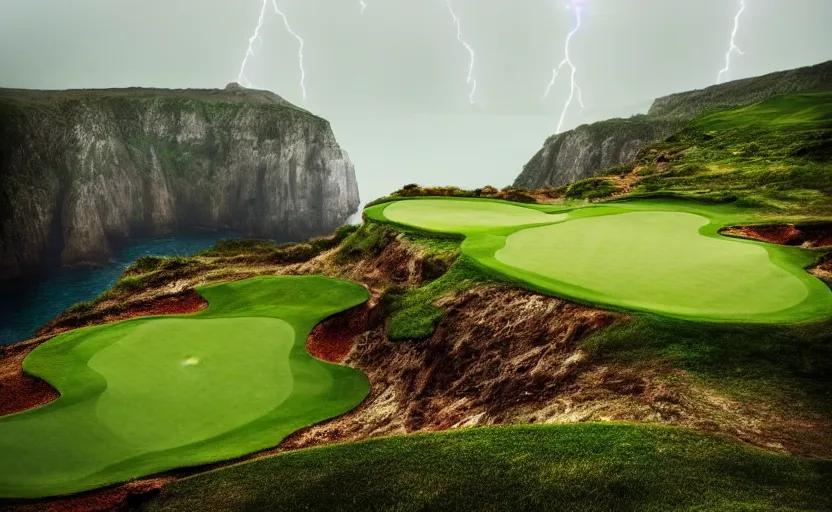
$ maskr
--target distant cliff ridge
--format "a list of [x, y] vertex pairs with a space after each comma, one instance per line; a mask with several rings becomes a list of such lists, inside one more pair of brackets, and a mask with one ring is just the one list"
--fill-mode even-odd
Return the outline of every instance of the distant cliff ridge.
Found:
[[354, 170], [346, 152], [340, 148], [327, 121], [289, 103], [269, 91], [251, 91], [232, 84], [224, 90], [165, 90], [137, 89], [60, 91], [0, 90], [0, 278], [18, 277], [38, 267], [48, 258], [67, 264], [107, 260], [114, 243], [131, 237], [164, 235], [192, 226], [242, 231], [246, 236], [296, 240], [331, 231], [359, 207], [359, 199]]
[[683, 123], [678, 119], [656, 119], [646, 115], [638, 115], [625, 119], [618, 118], [580, 126], [572, 130], [550, 137], [526, 165], [513, 185], [531, 189], [547, 186], [560, 186], [584, 179], [603, 169], [616, 166], [634, 160], [639, 150], [649, 143], [668, 137], [677, 131]]
[[559, 186], [590, 177], [602, 170], [630, 162], [645, 145], [659, 141], [672, 135], [688, 120], [708, 110], [728, 108], [752, 104], [774, 96], [791, 93], [824, 91], [832, 89], [832, 61], [816, 65], [717, 85], [705, 89], [675, 94], [655, 100], [647, 114], [624, 119], [612, 119], [582, 126], [548, 138], [542, 147], [523, 168], [514, 185], [527, 188], [538, 188], [544, 186]]

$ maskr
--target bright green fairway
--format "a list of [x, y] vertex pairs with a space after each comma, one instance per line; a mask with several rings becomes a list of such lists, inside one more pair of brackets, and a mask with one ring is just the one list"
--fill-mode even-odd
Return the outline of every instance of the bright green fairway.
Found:
[[[466, 235], [463, 252], [490, 269], [539, 290], [590, 303], [646, 311], [699, 320], [783, 323], [818, 320], [832, 316], [832, 291], [804, 269], [816, 257], [811, 251], [724, 237], [717, 234], [721, 227], [733, 223], [755, 221], [748, 213], [734, 207], [666, 201], [632, 201], [575, 209], [568, 213], [548, 214], [539, 205], [524, 216], [517, 214], [510, 217], [528, 225], [510, 224], [502, 217], [489, 229], [483, 227], [482, 220], [490, 218], [477, 210], [481, 204], [485, 212], [496, 212], [499, 208], [526, 209], [522, 206], [505, 206], [489, 201], [443, 199], [439, 200], [408, 200], [372, 207], [366, 211], [369, 218], [437, 230], [441, 219], [446, 219], [440, 229]], [[453, 201], [461, 203], [455, 217], [447, 214]], [[437, 211], [429, 216], [425, 213], [435, 206]], [[422, 214], [429, 220], [416, 220]]]
[[496, 201], [456, 199], [431, 198], [427, 199], [395, 202], [384, 208], [384, 216], [391, 221], [433, 231], [466, 233], [475, 230], [512, 226], [549, 223], [564, 219], [566, 215], [551, 215], [532, 209]]
[[366, 289], [352, 283], [320, 277], [270, 277], [212, 286], [198, 290], [209, 300], [211, 307], [198, 315], [176, 318], [147, 318], [79, 330], [61, 335], [34, 350], [24, 362], [25, 370], [48, 381], [61, 392], [62, 397], [46, 406], [0, 419], [0, 497], [40, 497], [77, 492], [173, 468], [227, 459], [276, 445], [292, 431], [342, 413], [357, 405], [369, 391], [367, 379], [361, 372], [315, 360], [305, 350], [306, 336], [319, 320], [367, 300]]

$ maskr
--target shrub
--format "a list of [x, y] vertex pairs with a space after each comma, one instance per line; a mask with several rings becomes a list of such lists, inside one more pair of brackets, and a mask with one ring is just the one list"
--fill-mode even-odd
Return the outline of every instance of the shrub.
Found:
[[525, 193], [518, 190], [506, 190], [504, 199], [511, 201], [523, 203], [536, 203], [535, 199]]
[[388, 318], [387, 331], [387, 338], [393, 341], [408, 340], [417, 340], [426, 339], [433, 335], [439, 322], [444, 314], [443, 310], [429, 303], [423, 303], [416, 306], [406, 308], [396, 312]]
[[271, 253], [278, 247], [275, 241], [259, 239], [226, 239], [224, 240], [219, 240], [214, 247], [201, 252], [200, 254], [206, 256], [231, 256], [243, 254], [262, 253]]
[[341, 261], [345, 261], [357, 259], [364, 257], [373, 257], [379, 255], [384, 248], [396, 237], [396, 232], [390, 227], [376, 223], [369, 223], [363, 225], [345, 239], [338, 250], [337, 259]]
[[93, 310], [95, 305], [94, 301], [83, 301], [75, 304], [69, 307], [64, 313], [66, 315], [81, 315], [89, 312]]
[[139, 274], [149, 272], [157, 269], [163, 262], [164, 258], [153, 256], [143, 256], [134, 261], [124, 272], [128, 274]]
[[608, 180], [601, 178], [590, 178], [572, 184], [568, 187], [565, 194], [567, 198], [590, 199], [596, 199], [610, 196], [619, 189]]

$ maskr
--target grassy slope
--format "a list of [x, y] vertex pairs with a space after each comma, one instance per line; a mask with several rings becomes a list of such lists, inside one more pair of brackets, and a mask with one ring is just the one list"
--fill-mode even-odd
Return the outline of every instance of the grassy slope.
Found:
[[[628, 173], [634, 168], [638, 168], [634, 191], [638, 193], [656, 193], [671, 192], [697, 198], [724, 200], [754, 207], [769, 215], [811, 219], [832, 217], [832, 172], [829, 172], [832, 153], [832, 92], [778, 97], [747, 107], [701, 116], [676, 135], [643, 151], [635, 165], [620, 169], [619, 173]], [[659, 155], [669, 155], [670, 161], [663, 165], [656, 162]]]
[[[721, 321], [787, 322], [814, 320], [828, 316], [832, 310], [832, 294], [821, 282], [803, 270], [817, 256], [809, 251], [725, 238], [717, 234], [719, 227], [756, 218], [753, 211], [717, 205], [696, 205], [676, 201], [644, 201], [574, 210], [567, 214], [546, 214], [531, 210], [522, 215], [516, 212], [526, 208], [480, 199], [421, 199], [375, 205], [366, 211], [369, 218], [431, 231], [463, 233], [467, 237], [462, 246], [463, 253], [504, 277], [542, 291], [594, 304], [659, 312], [680, 317]], [[643, 220], [629, 224], [625, 222], [612, 233], [601, 235], [575, 233], [576, 240], [559, 242], [562, 233], [601, 216], [635, 212], [641, 215], [654, 211], [684, 213], [680, 220], [685, 226], [668, 226], [645, 230]], [[700, 273], [688, 274], [678, 271], [699, 262], [704, 256], [712, 263]], [[686, 227], [690, 230], [690, 236], [680, 238], [669, 248], [663, 246], [668, 237], [679, 236], [675, 229]], [[699, 295], [703, 310], [697, 310], [686, 294]], [[618, 248], [613, 251], [604, 244], [618, 235]], [[739, 256], [740, 264], [724, 261], [729, 252]], [[468, 218], [491, 220], [496, 227], [485, 226]], [[749, 287], [748, 276], [763, 275], [754, 284], [760, 288]], [[692, 218], [689, 214], [701, 216], [692, 227], [685, 224]], [[574, 243], [587, 252], [566, 250]], [[540, 244], [552, 244], [549, 251], [540, 252]], [[727, 296], [722, 290], [736, 288], [737, 294]], [[552, 260], [549, 256], [562, 250], [567, 252]], [[634, 243], [639, 235], [643, 238], [641, 245]], [[565, 220], [570, 220], [563, 224], [544, 225]], [[599, 268], [608, 270], [603, 276], [598, 273]], [[631, 221], [619, 216], [615, 221]], [[545, 227], [527, 229], [535, 224]]]
[[832, 462], [803, 460], [768, 453], [719, 438], [676, 429], [622, 425], [586, 424], [581, 425], [486, 428], [376, 440], [289, 453], [185, 479], [167, 486], [149, 505], [147, 510], [269, 510], [292, 509], [337, 510], [567, 510], [582, 511], [609, 510], [829, 510], [832, 500], [827, 484], [832, 474]]
[[[23, 363], [26, 371], [48, 381], [61, 391], [63, 397], [43, 407], [0, 419], [0, 497], [40, 497], [75, 492], [173, 468], [222, 460], [277, 445], [290, 432], [349, 410], [365, 397], [369, 389], [366, 377], [355, 370], [318, 361], [305, 352], [305, 338], [319, 320], [367, 300], [367, 291], [356, 284], [319, 277], [268, 277], [206, 287], [199, 290], [211, 304], [210, 308], [187, 319], [146, 318], [68, 332], [36, 348]], [[181, 361], [194, 356], [204, 359], [199, 366], [178, 371], [154, 366], [161, 360], [178, 368]], [[210, 371], [210, 378], [192, 380]], [[153, 358], [140, 364], [150, 351]], [[187, 396], [189, 389], [201, 396]]]

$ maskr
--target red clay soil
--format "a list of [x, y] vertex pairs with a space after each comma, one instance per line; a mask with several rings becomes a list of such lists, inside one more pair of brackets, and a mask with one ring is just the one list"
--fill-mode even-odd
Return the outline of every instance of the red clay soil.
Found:
[[28, 342], [13, 345], [0, 352], [0, 416], [11, 414], [42, 405], [57, 399], [60, 395], [54, 388], [42, 380], [26, 375], [22, 371], [22, 361], [40, 342]]
[[336, 315], [317, 325], [310, 334], [307, 341], [307, 350], [314, 358], [333, 363], [341, 363], [348, 357], [354, 346], [356, 337], [368, 329], [368, 310], [367, 305], [361, 305], [348, 311]]
[[[163, 485], [175, 479], [170, 475], [133, 481], [116, 487], [96, 490], [63, 498], [59, 498], [47, 501], [25, 501], [9, 506], [7, 510], [17, 510], [23, 512], [100, 512], [129, 509], [159, 490]], [[6, 510], [2, 506], [0, 510]]]
[[809, 225], [797, 226], [793, 224], [782, 224], [778, 225], [744, 226], [726, 228], [720, 231], [721, 234], [726, 235], [757, 240], [782, 245], [797, 246], [801, 245], [809, 247], [823, 247], [832, 246], [832, 225], [828, 224]]
[[80, 317], [67, 316], [57, 318], [39, 330], [37, 334], [41, 336], [48, 335], [53, 336], [65, 331], [86, 326], [110, 323], [143, 316], [180, 315], [193, 313], [201, 311], [208, 307], [207, 301], [194, 290], [190, 289], [178, 294], [128, 305], [123, 307], [114, 307]]

